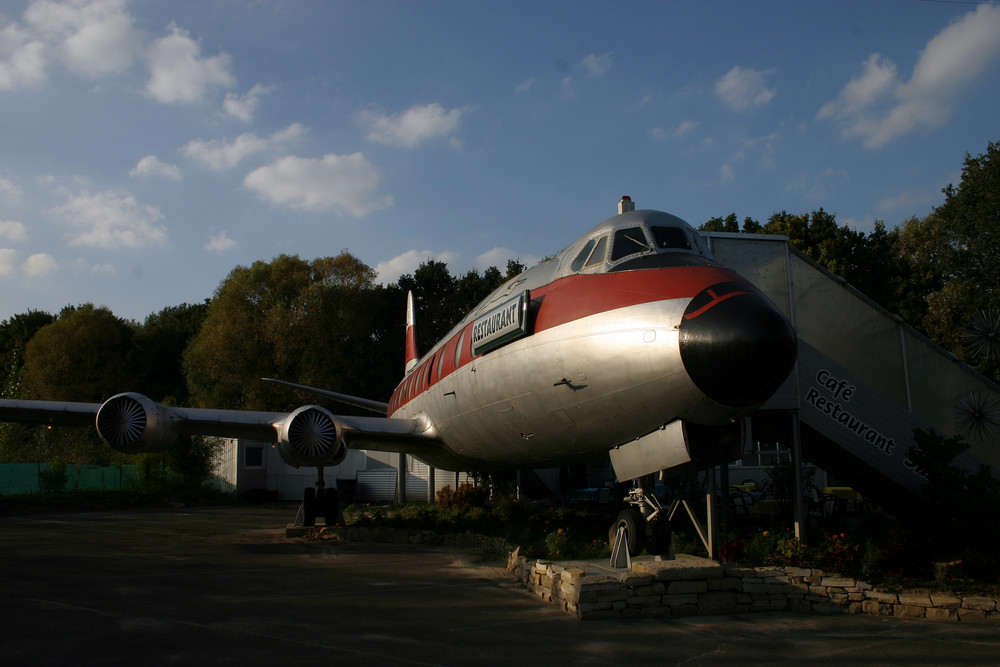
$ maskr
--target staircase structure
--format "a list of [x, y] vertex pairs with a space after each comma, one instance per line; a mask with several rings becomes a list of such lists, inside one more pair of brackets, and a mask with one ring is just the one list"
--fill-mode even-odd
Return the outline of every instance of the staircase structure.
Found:
[[791, 437], [806, 459], [840, 478], [867, 497], [890, 507], [903, 507], [919, 498], [923, 482], [909, 458], [914, 428], [933, 429], [941, 435], [962, 435], [972, 447], [952, 463], [964, 469], [977, 470], [983, 463], [1000, 472], [1000, 388], [848, 284], [791, 246], [785, 236], [703, 232], [716, 258], [760, 287], [789, 318], [798, 333], [799, 352], [795, 371], [759, 414], [775, 419], [787, 412]]

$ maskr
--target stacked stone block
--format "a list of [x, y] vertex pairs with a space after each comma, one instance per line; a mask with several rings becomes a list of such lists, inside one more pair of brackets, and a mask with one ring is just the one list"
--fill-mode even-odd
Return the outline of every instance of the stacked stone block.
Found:
[[874, 588], [866, 582], [814, 569], [791, 567], [748, 567], [726, 566], [707, 559], [680, 555], [676, 561], [658, 561], [650, 557], [634, 560], [631, 570], [616, 570], [593, 561], [559, 562], [523, 558], [515, 551], [508, 562], [508, 567], [536, 595], [581, 619], [644, 617], [674, 617], [780, 611], [803, 613], [849, 613], [935, 620], [1000, 624], [1000, 602], [990, 597], [900, 592]]

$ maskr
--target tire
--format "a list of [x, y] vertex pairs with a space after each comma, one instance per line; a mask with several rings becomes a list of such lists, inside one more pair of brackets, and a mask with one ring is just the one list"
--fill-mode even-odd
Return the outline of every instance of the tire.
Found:
[[333, 526], [337, 525], [340, 516], [339, 501], [339, 496], [336, 488], [328, 488], [324, 490], [323, 499], [323, 512], [325, 519], [326, 526]]
[[629, 555], [634, 557], [642, 552], [646, 542], [646, 521], [644, 516], [637, 510], [633, 508], [627, 508], [619, 513], [609, 532], [609, 545], [613, 546], [619, 527], [624, 526], [626, 531], [626, 543]]
[[316, 489], [313, 487], [305, 487], [303, 495], [303, 525], [308, 527], [315, 526], [317, 505], [316, 500]]

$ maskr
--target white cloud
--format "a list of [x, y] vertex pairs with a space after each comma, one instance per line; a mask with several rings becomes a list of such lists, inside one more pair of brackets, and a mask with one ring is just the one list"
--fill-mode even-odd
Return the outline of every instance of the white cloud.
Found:
[[59, 266], [55, 259], [49, 253], [38, 253], [28, 256], [22, 265], [22, 269], [26, 275], [34, 277], [50, 274], [58, 270]]
[[166, 229], [157, 223], [164, 217], [158, 208], [140, 204], [130, 195], [110, 191], [91, 193], [84, 190], [53, 211], [81, 231], [69, 241], [70, 245], [102, 248], [106, 249], [137, 248], [161, 244], [166, 241]]
[[448, 264], [456, 262], [460, 256], [456, 253], [448, 251], [436, 253], [430, 250], [410, 250], [387, 261], [380, 262], [374, 267], [377, 275], [375, 283], [390, 284], [397, 281], [399, 277], [405, 274], [413, 274], [420, 265], [429, 260], [435, 260]]
[[674, 132], [675, 136], [679, 138], [687, 135], [694, 131], [698, 126], [700, 124], [696, 121], [686, 120], [681, 122]]
[[720, 184], [725, 184], [732, 181], [735, 177], [734, 170], [732, 166], [728, 164], [723, 164], [719, 169], [719, 180]]
[[28, 235], [23, 224], [18, 221], [6, 221], [0, 220], [0, 239], [5, 239], [9, 241], [16, 242], [24, 241], [28, 240]]
[[608, 52], [601, 55], [590, 54], [582, 59], [582, 63], [590, 76], [599, 76], [604, 74], [611, 69], [613, 63], [612, 58], [612, 52]]
[[234, 85], [235, 79], [230, 71], [231, 57], [224, 52], [212, 57], [201, 58], [199, 44], [188, 36], [188, 32], [171, 23], [169, 35], [154, 42], [147, 52], [147, 60], [151, 75], [145, 91], [148, 95], [163, 103], [191, 103], [199, 101], [210, 89], [218, 87], [227, 88]]
[[244, 186], [252, 190], [262, 199], [276, 205], [315, 211], [333, 209], [340, 209], [356, 217], [363, 217], [376, 210], [390, 206], [393, 202], [391, 195], [382, 195], [378, 189], [380, 174], [360, 152], [348, 155], [327, 154], [321, 159], [302, 158], [293, 156], [284, 157], [269, 165], [256, 169], [245, 177]]
[[885, 197], [879, 200], [877, 204], [877, 208], [880, 212], [887, 213], [893, 213], [901, 211], [908, 213], [912, 213], [919, 210], [929, 210], [940, 198], [922, 190], [911, 190], [894, 197]]
[[523, 81], [516, 87], [514, 92], [517, 94], [521, 94], [526, 92], [534, 86], [536, 82], [536, 78], [530, 78]]
[[132, 20], [125, 8], [125, 0], [98, 0], [61, 3], [48, 0], [40, 0], [30, 4], [24, 15], [25, 21], [41, 34], [60, 54], [67, 67], [76, 73], [92, 77], [122, 73], [131, 66], [140, 50], [140, 34], [133, 26]]
[[273, 92], [275, 86], [264, 86], [260, 84], [256, 84], [252, 89], [242, 96], [232, 93], [227, 93], [223, 105], [223, 116], [240, 120], [248, 123], [252, 121], [260, 101], [261, 96]]
[[0, 248], [0, 276], [7, 276], [11, 275], [19, 268], [21, 253], [14, 249]]
[[253, 133], [245, 133], [228, 143], [216, 140], [204, 141], [199, 139], [190, 141], [181, 150], [185, 155], [198, 161], [208, 168], [218, 172], [222, 172], [233, 167], [245, 158], [258, 153], [284, 150], [299, 139], [304, 133], [304, 129], [299, 123], [294, 123], [266, 138], [259, 138]]
[[149, 155], [142, 158], [129, 173], [129, 177], [157, 177], [164, 178], [168, 180], [178, 181], [182, 179], [182, 174], [180, 169], [174, 165], [162, 162], [154, 155]]
[[896, 65], [879, 54], [871, 54], [863, 66], [862, 74], [849, 82], [841, 92], [837, 100], [827, 103], [819, 111], [816, 117], [843, 119], [860, 113], [876, 102], [889, 96], [894, 88], [898, 85]]
[[22, 190], [18, 185], [11, 181], [0, 177], [0, 196], [12, 200], [19, 200], [22, 194]]
[[[0, 26], [0, 90], [11, 90], [36, 85], [45, 80], [46, 74], [45, 45], [17, 24], [12, 23]], [[4, 17], [0, 16], [0, 25]]]
[[239, 245], [236, 241], [228, 237], [228, 233], [224, 230], [219, 233], [212, 236], [208, 242], [204, 245], [204, 249], [212, 253], [221, 254], [230, 250], [238, 249]]
[[480, 270], [484, 270], [492, 266], [498, 268], [503, 274], [506, 270], [507, 264], [509, 260], [517, 260], [527, 267], [533, 266], [540, 261], [539, 257], [532, 255], [526, 255], [518, 253], [511, 249], [504, 247], [495, 247], [490, 250], [477, 256], [474, 262], [474, 266]]
[[433, 103], [423, 106], [414, 106], [404, 111], [390, 115], [380, 114], [368, 111], [364, 111], [359, 114], [359, 121], [368, 128], [367, 138], [380, 144], [409, 148], [413, 148], [426, 141], [450, 136], [457, 130], [463, 115], [469, 111], [468, 107], [460, 107], [446, 111], [440, 103]]
[[110, 263], [104, 263], [106, 264], [95, 265], [91, 266], [89, 270], [91, 274], [100, 275], [115, 275], [117, 271], [116, 267]]
[[776, 93], [765, 86], [765, 77], [772, 74], [774, 70], [763, 70], [745, 69], [739, 66], [735, 66], [715, 83], [715, 93], [731, 110], [738, 111], [753, 107], [763, 106], [771, 101]]
[[895, 64], [877, 54], [872, 54], [864, 64], [862, 73], [846, 85], [837, 99], [824, 105], [817, 114], [818, 119], [830, 118], [840, 122], [843, 137], [859, 137], [866, 148], [878, 148], [914, 130], [938, 128], [949, 120], [963, 93], [982, 77], [985, 70], [1000, 59], [1000, 6], [984, 4], [947, 27], [930, 40], [922, 51], [909, 82], [900, 82]]

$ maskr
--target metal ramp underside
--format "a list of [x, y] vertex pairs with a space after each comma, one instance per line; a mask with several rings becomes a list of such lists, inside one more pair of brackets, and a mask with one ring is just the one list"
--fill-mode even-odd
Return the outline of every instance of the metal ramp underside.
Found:
[[933, 429], [940, 435], [963, 435], [972, 447], [954, 463], [971, 471], [986, 463], [1000, 472], [1000, 388], [881, 307], [789, 245], [786, 236], [714, 233], [703, 233], [717, 259], [758, 285], [791, 320], [799, 337], [799, 353], [794, 373], [762, 410], [798, 411], [803, 453], [807, 459], [847, 481], [865, 495], [888, 506], [903, 506], [918, 496], [923, 482], [908, 459], [914, 428]]

